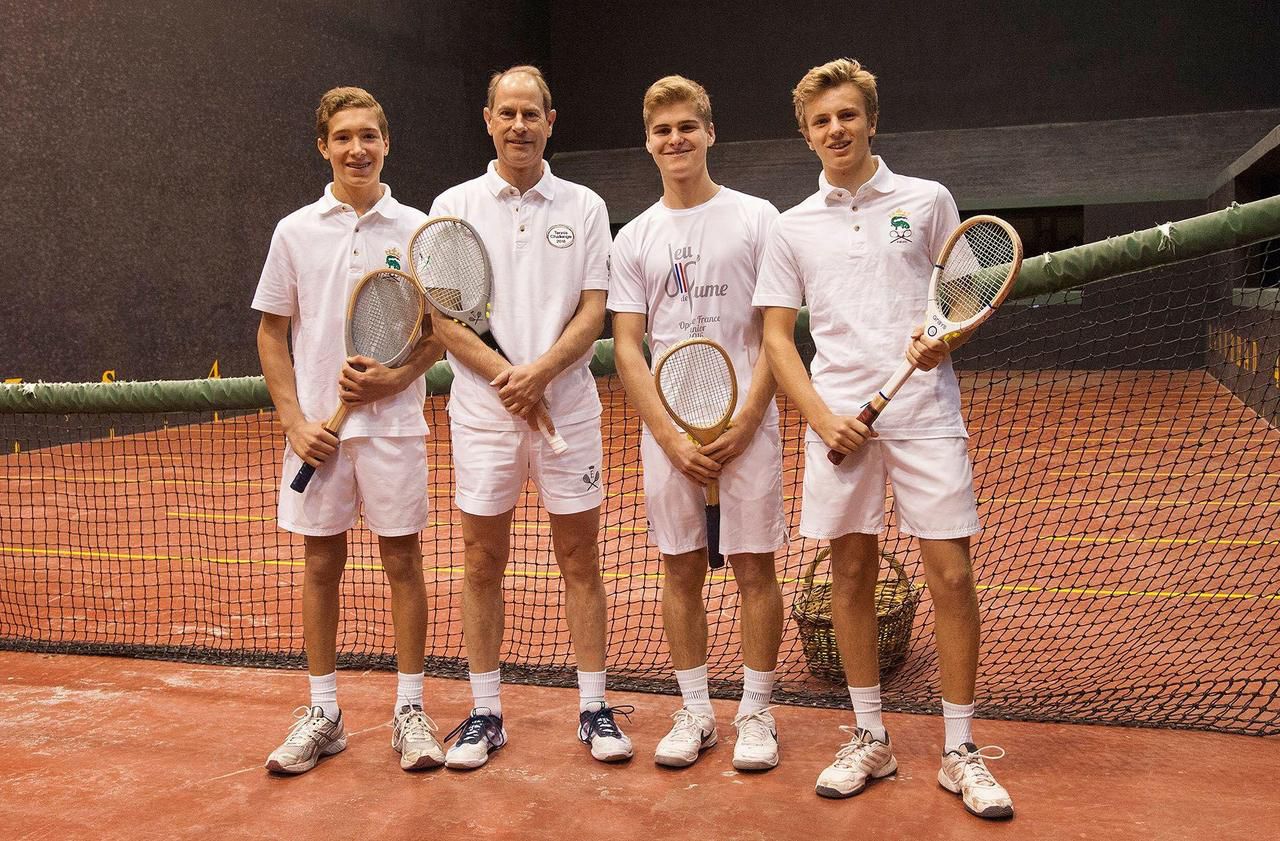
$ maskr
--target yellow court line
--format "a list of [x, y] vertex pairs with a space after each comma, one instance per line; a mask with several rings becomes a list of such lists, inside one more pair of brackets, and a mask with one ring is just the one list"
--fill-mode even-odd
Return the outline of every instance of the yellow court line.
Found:
[[180, 519], [209, 521], [258, 522], [265, 522], [274, 521], [276, 517], [266, 516], [234, 515], [224, 514], [212, 514], [171, 511], [167, 511], [165, 516]]
[[1233, 600], [1255, 600], [1280, 601], [1280, 594], [1267, 594], [1223, 592], [1121, 590], [1117, 589], [1072, 587], [1054, 587], [1031, 585], [978, 585], [977, 589], [984, 590], [1015, 592], [1039, 592], [1097, 596], [1133, 596], [1153, 598], [1187, 598]]
[[1177, 545], [1216, 545], [1239, 546], [1266, 546], [1271, 545], [1280, 546], [1280, 539], [1266, 540], [1223, 539], [1217, 538], [1141, 538], [1078, 536], [1048, 536], [1037, 539], [1055, 542], [1063, 542], [1089, 544], [1134, 544]]
[[978, 500], [983, 503], [1026, 504], [1093, 504], [1182, 507], [1197, 506], [1238, 508], [1261, 507], [1280, 507], [1280, 501], [1272, 502], [1240, 501], [1212, 501], [1149, 499], [1121, 500], [1123, 499], [1056, 497], [1033, 497], [1027, 498], [1005, 497], [989, 497]]
[[1200, 477], [1211, 478], [1252, 478], [1266, 473], [1254, 472], [1222, 471], [1207, 470], [1196, 472], [1179, 472], [1146, 470], [1128, 471], [1083, 471], [1049, 470], [1047, 475], [1063, 477], [1125, 476], [1151, 477], [1156, 478], [1193, 478]]

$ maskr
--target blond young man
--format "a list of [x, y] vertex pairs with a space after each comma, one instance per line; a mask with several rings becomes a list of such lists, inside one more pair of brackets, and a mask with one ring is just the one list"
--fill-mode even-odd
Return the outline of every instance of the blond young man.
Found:
[[[262, 312], [257, 341], [264, 376], [288, 440], [283, 463], [278, 519], [280, 527], [305, 536], [303, 604], [304, 635], [312, 698], [283, 744], [269, 755], [266, 766], [272, 772], [295, 775], [312, 769], [320, 757], [342, 751], [346, 745], [345, 724], [338, 704], [335, 665], [340, 583], [346, 560], [346, 533], [355, 525], [362, 506], [365, 523], [379, 538], [380, 559], [391, 588], [399, 676], [391, 741], [406, 771], [439, 766], [445, 757], [422, 706], [426, 600], [418, 533], [428, 522], [423, 375], [443, 350], [428, 328], [403, 367], [392, 370], [367, 357], [343, 358], [346, 303], [357, 281], [370, 270], [399, 264], [410, 237], [426, 216], [396, 201], [379, 178], [390, 147], [387, 119], [378, 101], [362, 88], [342, 87], [324, 93], [316, 113], [317, 149], [331, 167], [333, 180], [320, 199], [286, 217], [276, 228], [252, 307]], [[322, 426], [340, 399], [351, 407], [341, 441]], [[304, 462], [319, 468], [305, 495], [289, 489], [290, 481]]]
[[[782, 629], [782, 605], [773, 554], [786, 543], [781, 484], [781, 453], [774, 383], [761, 348], [761, 317], [750, 304], [768, 233], [778, 213], [770, 203], [715, 184], [708, 173], [707, 152], [716, 140], [709, 96], [700, 84], [677, 75], [657, 80], [644, 95], [643, 110], [646, 146], [663, 178], [663, 197], [623, 228], [613, 246], [609, 307], [614, 313], [615, 358], [630, 400], [645, 421], [641, 448], [650, 532], [662, 556], [664, 628], [683, 704], [654, 754], [658, 765], [688, 767], [719, 738], [707, 678], [707, 622], [703, 596], [708, 550], [703, 505], [704, 485], [715, 479], [720, 483], [722, 525], [718, 550], [729, 559], [741, 596], [744, 690], [734, 724], [738, 731], [732, 764], [743, 770], [767, 770], [778, 763], [777, 729], [769, 707]], [[643, 350], [645, 339], [654, 359], [683, 338], [703, 337], [718, 341], [730, 354], [743, 398], [727, 432], [711, 445], [697, 446], [675, 427], [661, 405]]]
[[[792, 93], [800, 131], [823, 165], [817, 193], [779, 217], [755, 293], [755, 305], [765, 308], [765, 347], [775, 377], [808, 421], [801, 534], [831, 541], [833, 619], [856, 719], [851, 738], [817, 780], [818, 794], [846, 798], [861, 791], [869, 780], [890, 775], [898, 767], [881, 716], [874, 596], [886, 477], [893, 484], [899, 529], [917, 537], [935, 610], [945, 729], [940, 785], [962, 797], [967, 810], [986, 818], [1012, 817], [1012, 801], [986, 767], [983, 759], [1003, 757], [1003, 749], [977, 749], [971, 735], [979, 635], [978, 607], [970, 559], [970, 537], [979, 530], [958, 387], [946, 344], [920, 335], [931, 265], [960, 218], [950, 193], [935, 182], [895, 175], [869, 148], [877, 127], [878, 97], [874, 76], [854, 61], [842, 58], [809, 70]], [[855, 418], [862, 406], [900, 362], [904, 350], [919, 368], [871, 431]], [[815, 353], [810, 380], [794, 344], [793, 327], [801, 302], [808, 303]], [[839, 467], [827, 460], [829, 449], [850, 455]]]
[[[502, 718], [499, 658], [504, 629], [502, 581], [508, 559], [512, 512], [527, 478], [533, 478], [549, 516], [556, 559], [565, 587], [566, 617], [578, 663], [579, 703], [578, 736], [598, 761], [622, 761], [632, 756], [631, 742], [620, 729], [605, 698], [606, 606], [597, 545], [602, 488], [601, 404], [588, 364], [592, 344], [601, 332], [608, 279], [609, 228], [605, 204], [593, 191], [554, 176], [542, 157], [556, 118], [546, 80], [537, 68], [525, 64], [493, 75], [483, 116], [497, 155], [484, 175], [443, 192], [433, 204], [432, 214], [462, 217], [474, 226], [487, 247], [493, 272], [491, 328], [508, 359], [488, 347], [469, 328], [433, 313], [433, 322], [455, 372], [449, 406], [458, 506], [462, 513], [465, 550], [463, 624], [474, 703], [472, 712], [445, 740], [458, 736], [445, 757], [450, 768], [477, 768], [508, 740]], [[559, 431], [570, 449], [557, 456], [538, 431], [539, 426]]]

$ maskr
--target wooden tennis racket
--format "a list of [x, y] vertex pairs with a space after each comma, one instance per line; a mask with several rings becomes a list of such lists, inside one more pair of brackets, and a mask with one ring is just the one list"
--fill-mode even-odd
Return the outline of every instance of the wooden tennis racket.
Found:
[[[367, 356], [390, 368], [398, 367], [405, 362], [420, 337], [425, 311], [424, 292], [415, 278], [403, 272], [390, 269], [379, 269], [368, 273], [359, 280], [350, 296], [345, 331], [346, 356]], [[348, 404], [342, 401], [323, 427], [337, 437], [351, 409]], [[312, 464], [304, 463], [289, 486], [299, 494], [305, 490], [316, 470]]]
[[[968, 335], [993, 314], [1007, 296], [1019, 272], [1023, 257], [1021, 238], [1010, 224], [994, 216], [979, 215], [963, 221], [945, 242], [931, 277], [923, 334], [951, 343], [958, 337]], [[858, 415], [857, 419], [870, 428], [916, 368], [908, 358]], [[830, 450], [827, 458], [838, 466], [846, 458], [844, 453]]]
[[[491, 331], [489, 323], [492, 293], [492, 269], [483, 241], [469, 223], [461, 218], [442, 216], [428, 220], [412, 237], [409, 248], [411, 269], [422, 285], [431, 304], [443, 314], [469, 327], [492, 349], [505, 359], [511, 361]], [[562, 454], [569, 448], [559, 433], [539, 428], [555, 454]]]
[[[715, 441], [730, 425], [738, 398], [738, 389], [734, 368], [724, 348], [714, 341], [702, 337], [681, 341], [669, 347], [658, 360], [654, 368], [655, 385], [662, 404], [670, 416], [694, 441], [705, 446]], [[705, 488], [708, 561], [712, 569], [724, 567], [724, 559], [719, 549], [720, 521], [718, 482], [713, 481]]]

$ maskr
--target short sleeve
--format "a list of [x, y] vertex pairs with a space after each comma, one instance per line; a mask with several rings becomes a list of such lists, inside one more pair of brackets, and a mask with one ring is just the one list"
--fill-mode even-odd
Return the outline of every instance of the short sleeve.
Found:
[[297, 275], [284, 234], [283, 220], [274, 231], [269, 250], [252, 303], [251, 308], [266, 313], [294, 318], [298, 314]]
[[768, 237], [757, 283], [752, 302], [754, 307], [767, 307], [774, 306], [798, 309], [802, 306], [804, 298], [803, 278], [785, 234], [785, 226], [779, 219], [772, 227], [772, 231]]

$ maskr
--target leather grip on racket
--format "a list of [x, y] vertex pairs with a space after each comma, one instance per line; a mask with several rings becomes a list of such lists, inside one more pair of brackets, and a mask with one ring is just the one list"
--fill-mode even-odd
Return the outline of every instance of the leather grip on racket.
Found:
[[[708, 563], [710, 569], [715, 570], [725, 567], [725, 560], [719, 548], [720, 542], [720, 507], [718, 503], [718, 493], [715, 493], [715, 502], [709, 502], [705, 508]], [[712, 499], [711, 487], [708, 487], [708, 500]]]
[[[290, 488], [297, 493], [303, 493], [314, 475], [317, 468], [309, 463], [304, 463], [298, 471], [290, 484]], [[343, 402], [324, 426], [325, 431], [337, 437], [346, 419], [348, 412], [348, 406]]]
[[[907, 358], [886, 384], [859, 413], [857, 420], [865, 425], [870, 430], [874, 423], [884, 409], [916, 369], [911, 361]], [[847, 454], [834, 450], [829, 450], [827, 456], [829, 461], [834, 465], [841, 465]]]

